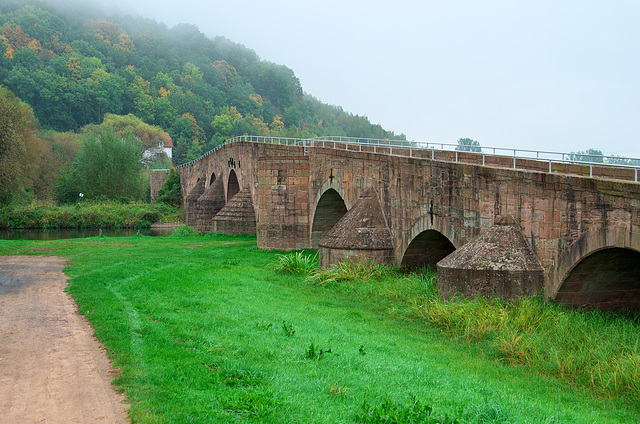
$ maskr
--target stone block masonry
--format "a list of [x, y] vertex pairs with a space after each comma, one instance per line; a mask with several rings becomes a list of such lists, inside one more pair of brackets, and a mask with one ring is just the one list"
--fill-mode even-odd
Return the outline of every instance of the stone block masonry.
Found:
[[266, 157], [258, 159], [258, 218], [257, 223], [258, 247], [265, 249], [278, 249], [282, 250], [308, 248], [310, 228], [309, 223], [309, 158], [305, 156], [286, 156], [282, 157]]

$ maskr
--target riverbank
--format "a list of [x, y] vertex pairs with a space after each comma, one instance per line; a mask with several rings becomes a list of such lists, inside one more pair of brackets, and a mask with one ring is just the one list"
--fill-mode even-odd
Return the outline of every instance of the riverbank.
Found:
[[173, 225], [177, 222], [183, 221], [183, 214], [176, 208], [160, 203], [152, 203], [134, 202], [128, 203], [106, 202], [82, 202], [71, 205], [65, 205], [59, 206], [33, 203], [29, 205], [4, 207], [0, 208], [0, 229], [71, 229], [94, 228], [150, 228], [154, 223]]

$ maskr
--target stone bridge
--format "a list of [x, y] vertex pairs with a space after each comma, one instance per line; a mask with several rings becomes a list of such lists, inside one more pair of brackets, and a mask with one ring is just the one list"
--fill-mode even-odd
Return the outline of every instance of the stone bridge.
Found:
[[348, 257], [417, 268], [437, 265], [439, 290], [445, 296], [457, 294], [515, 296], [540, 292], [567, 304], [604, 308], [640, 308], [640, 187], [637, 168], [608, 167], [477, 153], [417, 148], [406, 142], [406, 146], [314, 140], [287, 140], [246, 137], [229, 142], [196, 161], [179, 167], [188, 224], [209, 232], [257, 234], [258, 248], [283, 250], [319, 247], [323, 265], [339, 262]]

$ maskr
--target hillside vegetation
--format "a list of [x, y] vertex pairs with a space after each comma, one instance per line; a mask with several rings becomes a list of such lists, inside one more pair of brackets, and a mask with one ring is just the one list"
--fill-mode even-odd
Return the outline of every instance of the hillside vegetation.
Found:
[[230, 137], [243, 134], [306, 137], [329, 134], [373, 138], [404, 138], [370, 123], [367, 118], [346, 113], [339, 107], [324, 104], [305, 93], [293, 71], [285, 66], [262, 61], [254, 51], [222, 37], [209, 39], [195, 26], [183, 24], [171, 28], [149, 19], [126, 16], [108, 16], [88, 5], [80, 10], [66, 9], [35, 1], [6, 2], [0, 9], [0, 79], [15, 95], [32, 107], [36, 118], [44, 128], [61, 132], [76, 131], [90, 124], [100, 124], [106, 114], [132, 115], [169, 133], [174, 143], [174, 164], [192, 159]]

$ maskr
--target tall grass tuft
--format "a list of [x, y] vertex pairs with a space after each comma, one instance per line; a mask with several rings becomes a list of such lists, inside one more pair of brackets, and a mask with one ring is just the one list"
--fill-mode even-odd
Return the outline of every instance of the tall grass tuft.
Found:
[[276, 255], [276, 262], [273, 266], [274, 269], [287, 274], [297, 274], [310, 275], [317, 271], [319, 262], [318, 252], [299, 251], [281, 254]]
[[379, 280], [393, 271], [389, 266], [367, 262], [359, 262], [348, 259], [340, 263], [333, 265], [310, 276], [307, 281], [312, 284], [320, 286], [341, 281], [351, 281], [358, 280], [362, 281]]
[[613, 313], [598, 311], [576, 311], [557, 304], [546, 303], [541, 297], [524, 297], [509, 301], [497, 299], [460, 299], [448, 302], [433, 298], [417, 308], [416, 313], [450, 334], [459, 336], [469, 341], [487, 343], [500, 360], [511, 364], [527, 366], [543, 374], [557, 376], [574, 384], [591, 388], [602, 393], [615, 393], [636, 398], [640, 397], [640, 328], [632, 319]]
[[307, 283], [318, 286], [330, 286], [339, 290], [351, 292], [370, 299], [375, 299], [381, 302], [398, 302], [406, 304], [421, 304], [437, 295], [436, 278], [435, 269], [429, 268], [408, 274], [403, 272], [398, 267], [368, 262], [364, 263], [350, 260], [317, 271], [307, 278]]
[[425, 404], [418, 400], [413, 396], [410, 402], [406, 404], [400, 403], [390, 398], [383, 399], [379, 404], [372, 405], [365, 401], [358, 412], [356, 412], [356, 422], [366, 424], [406, 423], [425, 424], [458, 424], [458, 421], [447, 416], [440, 416], [432, 415], [433, 408]]

